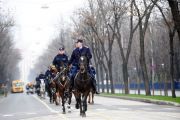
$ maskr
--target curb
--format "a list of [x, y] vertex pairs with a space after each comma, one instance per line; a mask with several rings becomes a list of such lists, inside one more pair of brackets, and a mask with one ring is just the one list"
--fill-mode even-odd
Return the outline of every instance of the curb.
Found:
[[158, 100], [143, 98], [130, 97], [122, 96], [118, 96], [104, 95], [99, 95], [97, 96], [112, 98], [122, 99], [127, 100], [136, 101], [148, 103], [151, 103], [159, 105], [167, 105], [171, 106], [180, 107], [180, 104], [178, 103], [168, 101]]

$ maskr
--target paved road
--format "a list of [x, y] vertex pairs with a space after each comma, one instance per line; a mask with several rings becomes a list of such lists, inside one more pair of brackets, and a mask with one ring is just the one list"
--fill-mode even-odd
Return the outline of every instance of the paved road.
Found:
[[[140, 103], [142, 102], [124, 100], [111, 98], [107, 98], [96, 96], [95, 97], [95, 104], [93, 105], [88, 105], [87, 117], [85, 119], [88, 120], [142, 120], [180, 120], [180, 107], [163, 106], [145, 103]], [[71, 113], [62, 114], [61, 107], [62, 106], [56, 106], [53, 104], [49, 104], [49, 103], [48, 99], [42, 100], [41, 100], [35, 95], [29, 95], [23, 94], [19, 93], [21, 94], [12, 94], [10, 95], [6, 98], [0, 98], [0, 120], [61, 120], [75, 120], [84, 119], [80, 117], [79, 114], [79, 110], [75, 109], [74, 106], [74, 101], [73, 99], [72, 105], [72, 109]]]

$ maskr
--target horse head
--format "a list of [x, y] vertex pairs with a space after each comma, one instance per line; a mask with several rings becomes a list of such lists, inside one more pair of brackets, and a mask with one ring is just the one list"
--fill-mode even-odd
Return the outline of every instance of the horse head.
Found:
[[87, 58], [85, 56], [81, 56], [79, 62], [79, 64], [80, 72], [83, 73], [87, 72]]
[[59, 77], [61, 82], [62, 82], [66, 81], [67, 75], [68, 72], [66, 67], [64, 63], [61, 63], [60, 71], [58, 72], [60, 72], [60, 76]]

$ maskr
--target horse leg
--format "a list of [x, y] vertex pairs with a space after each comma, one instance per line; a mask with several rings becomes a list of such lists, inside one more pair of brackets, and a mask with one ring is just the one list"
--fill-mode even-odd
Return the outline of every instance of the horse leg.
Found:
[[43, 93], [45, 93], [43, 88], [42, 94], [42, 98], [45, 99], [45, 94]]
[[90, 98], [91, 96], [89, 92], [88, 98], [88, 102], [90, 105]]
[[67, 109], [68, 107], [68, 112], [71, 112], [71, 108], [70, 104], [71, 104], [72, 93], [70, 91], [68, 94], [68, 104]]
[[52, 103], [51, 93], [49, 89], [47, 89], [47, 91], [49, 98], [49, 102]]
[[59, 105], [58, 100], [58, 96], [59, 98], [57, 91], [55, 94], [55, 101], [56, 105]]
[[94, 93], [92, 93], [92, 104], [94, 104]]
[[62, 101], [62, 106], [63, 114], [67, 113], [65, 111], [65, 102], [64, 95], [61, 95]]
[[76, 109], [79, 109], [80, 101], [79, 95], [77, 99], [76, 97], [76, 106], [75, 104]]
[[80, 112], [80, 116], [82, 116], [83, 118], [84, 113], [83, 115], [83, 110], [82, 105], [81, 94], [79, 97], [79, 102]]
[[46, 99], [46, 90], [44, 88], [44, 99]]
[[87, 95], [83, 95], [82, 102], [83, 103], [82, 110], [82, 117], [86, 117], [87, 105], [87, 99], [88, 93]]
[[53, 103], [57, 102], [56, 101], [56, 95], [57, 94], [53, 93], [52, 94]]
[[68, 92], [68, 103], [70, 106], [71, 103], [72, 95], [71, 91], [69, 94]]

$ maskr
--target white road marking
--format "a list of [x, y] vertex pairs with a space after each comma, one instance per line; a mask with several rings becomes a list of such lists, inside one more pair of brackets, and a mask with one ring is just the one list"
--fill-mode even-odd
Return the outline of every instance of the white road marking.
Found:
[[144, 110], [155, 110], [152, 108], [141, 108]]
[[108, 109], [95, 109], [99, 111], [104, 111]]
[[33, 115], [38, 113], [25, 113], [28, 115]]
[[2, 115], [5, 117], [8, 117], [15, 116], [11, 114]]
[[36, 96], [33, 95], [33, 97], [43, 104], [50, 112], [55, 113], [59, 113], [59, 111], [57, 111], [48, 106], [45, 102], [41, 100]]
[[129, 110], [129, 108], [117, 108], [120, 110]]
[[177, 110], [174, 108], [165, 108], [163, 109], [172, 110]]

